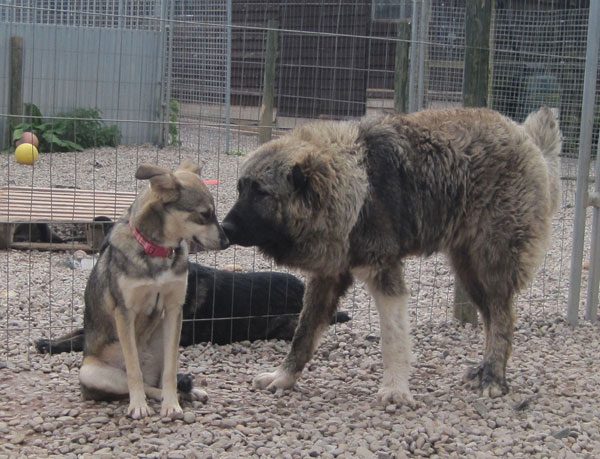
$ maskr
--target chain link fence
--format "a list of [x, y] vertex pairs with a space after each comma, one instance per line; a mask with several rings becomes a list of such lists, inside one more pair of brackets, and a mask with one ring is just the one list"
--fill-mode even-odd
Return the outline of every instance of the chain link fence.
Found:
[[[55, 52], [56, 73], [45, 73], [38, 80], [47, 84], [46, 91], [36, 90], [36, 75], [51, 64], [32, 64], [32, 71], [25, 74], [25, 102], [38, 103], [49, 116], [68, 106], [95, 105], [102, 108], [104, 122], [116, 122], [130, 139], [113, 148], [94, 147], [83, 152], [43, 155], [37, 167], [28, 169], [15, 165], [12, 155], [2, 155], [0, 186], [58, 186], [120, 191], [138, 191], [133, 175], [136, 164], [145, 161], [173, 167], [187, 157], [203, 163], [205, 177], [221, 181], [214, 194], [221, 217], [234, 203], [237, 172], [242, 156], [255, 148], [264, 104], [268, 25], [276, 32], [273, 119], [264, 121], [274, 136], [311, 119], [350, 119], [393, 111], [401, 77], [406, 79], [408, 109], [462, 106], [465, 51], [465, 0], [389, 1], [343, 0], [318, 2], [241, 0], [219, 1], [24, 1], [0, 2], [0, 50], [8, 60], [7, 38], [28, 25], [48, 28], [49, 39], [29, 47], [32, 56], [47, 54], [58, 29], [74, 32], [64, 40], [73, 44], [89, 40], [93, 31], [117, 40], [111, 48], [99, 38], [94, 49], [80, 47], [86, 60], [77, 60], [77, 50]], [[580, 130], [589, 6], [584, 2], [520, 2], [497, 2], [492, 19], [488, 105], [519, 121], [542, 103], [558, 110], [564, 136], [562, 208], [554, 221], [553, 245], [533, 284], [517, 299], [519, 313], [538, 316], [563, 315], [567, 297]], [[86, 272], [66, 270], [62, 255], [6, 250], [6, 261], [0, 269], [0, 340], [10, 356], [29, 353], [31, 339], [41, 335], [54, 336], [81, 325], [82, 295]], [[411, 290], [411, 311], [416, 321], [451, 321], [454, 277], [442, 255], [425, 260], [409, 260], [406, 267]], [[236, 263], [248, 270], [279, 269], [252, 252], [231, 249], [219, 255], [198, 254], [198, 260], [213, 267]], [[343, 301], [357, 318], [365, 307], [371, 324], [370, 302], [355, 291]], [[0, 95], [0, 122], [10, 120], [8, 90]], [[157, 34], [145, 48], [133, 45], [134, 32]], [[87, 61], [92, 69], [82, 87], [78, 75]], [[593, 128], [595, 153], [600, 120], [597, 103]], [[0, 74], [0, 85], [8, 89], [8, 75]], [[149, 72], [156, 76], [151, 82], [144, 79]], [[16, 279], [28, 278], [25, 286]], [[95, 94], [91, 102], [83, 96]], [[153, 128], [141, 136], [144, 127]]]

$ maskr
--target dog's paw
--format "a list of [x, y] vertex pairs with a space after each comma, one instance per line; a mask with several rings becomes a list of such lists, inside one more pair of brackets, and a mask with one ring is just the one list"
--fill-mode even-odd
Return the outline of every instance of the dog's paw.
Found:
[[167, 403], [163, 402], [161, 408], [161, 417], [168, 417], [174, 419], [183, 417], [183, 411], [178, 401]]
[[50, 353], [51, 345], [50, 346], [51, 340], [49, 339], [38, 339], [40, 340], [35, 341], [35, 346], [38, 352], [39, 353], [43, 354]]
[[152, 410], [145, 401], [142, 403], [130, 403], [127, 413], [131, 418], [136, 419], [140, 419], [144, 418], [153, 414]]
[[478, 366], [468, 369], [464, 376], [463, 381], [467, 387], [481, 395], [493, 398], [503, 396], [509, 392], [509, 387], [504, 378], [497, 375], [492, 372], [489, 365], [483, 363]]
[[415, 402], [408, 388], [407, 387], [393, 386], [384, 386], [379, 389], [377, 395], [377, 399], [378, 403], [382, 406], [386, 406], [391, 404], [400, 405], [404, 405], [413, 408], [415, 407]]
[[296, 380], [295, 376], [280, 367], [272, 372], [268, 372], [262, 373], [256, 376], [253, 381], [253, 386], [258, 389], [266, 389], [273, 393], [280, 389], [284, 390], [291, 389], [295, 384]]

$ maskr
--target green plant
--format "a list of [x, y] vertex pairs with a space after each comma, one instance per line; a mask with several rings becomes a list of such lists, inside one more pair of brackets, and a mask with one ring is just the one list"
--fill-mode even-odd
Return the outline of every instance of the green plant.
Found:
[[34, 104], [27, 103], [24, 108], [25, 121], [14, 127], [12, 139], [14, 143], [22, 137], [23, 132], [29, 131], [35, 133], [40, 143], [38, 148], [39, 152], [50, 152], [81, 151], [87, 148], [101, 146], [116, 146], [119, 141], [120, 134], [117, 126], [104, 126], [101, 120], [101, 112], [97, 109], [76, 109], [58, 116], [55, 120], [45, 120], [38, 107]]
[[227, 152], [227, 155], [234, 156], [244, 156], [245, 154], [245, 153], [241, 151], [234, 150], [232, 151]]
[[169, 145], [173, 145], [180, 146], [182, 143], [179, 137], [179, 130], [177, 124], [180, 114], [180, 106], [178, 100], [171, 100], [170, 108], [169, 127]]

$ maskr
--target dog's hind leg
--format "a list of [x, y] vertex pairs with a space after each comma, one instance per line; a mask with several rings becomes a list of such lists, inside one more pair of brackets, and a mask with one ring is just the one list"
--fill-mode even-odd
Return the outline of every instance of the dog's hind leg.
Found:
[[[126, 372], [121, 369], [108, 364], [95, 357], [90, 356], [86, 356], [80, 369], [79, 375], [81, 388], [84, 399], [89, 400], [117, 400], [129, 397], [129, 390], [127, 376]], [[144, 384], [144, 390], [146, 395], [157, 401], [162, 400], [162, 392], [160, 388], [151, 386]]]
[[377, 395], [380, 404], [387, 405], [391, 403], [398, 404], [414, 405], [414, 401], [409, 389], [409, 377], [412, 360], [412, 352], [410, 334], [410, 324], [408, 316], [408, 295], [403, 281], [402, 266], [398, 264], [395, 268], [366, 279], [368, 288], [374, 299], [380, 318], [380, 326], [383, 363], [383, 378], [382, 385]]
[[482, 363], [475, 367], [469, 369], [465, 375], [465, 384], [472, 389], [490, 397], [496, 397], [508, 393], [509, 389], [505, 375], [507, 363], [512, 350], [512, 342], [515, 322], [512, 303], [516, 288], [512, 285], [514, 277], [507, 273], [515, 272], [507, 267], [509, 260], [505, 258], [503, 263], [497, 263], [499, 266], [474, 266], [464, 252], [459, 256], [452, 258], [457, 274], [470, 297], [477, 306], [483, 321], [485, 336], [484, 354]]
[[308, 280], [304, 296], [304, 305], [300, 315], [299, 322], [293, 337], [290, 351], [282, 364], [273, 372], [262, 373], [255, 377], [253, 382], [254, 386], [260, 389], [266, 389], [274, 392], [278, 389], [289, 389], [293, 387], [297, 378], [306, 364], [312, 357], [322, 333], [328, 328], [331, 318], [338, 307], [339, 299], [346, 291], [352, 282], [352, 277], [349, 273], [345, 272], [335, 276], [319, 277], [315, 276]]
[[84, 331], [82, 327], [72, 332], [55, 339], [40, 339], [35, 342], [36, 349], [42, 354], [47, 353], [53, 355], [66, 352], [80, 352], [83, 350], [84, 338]]

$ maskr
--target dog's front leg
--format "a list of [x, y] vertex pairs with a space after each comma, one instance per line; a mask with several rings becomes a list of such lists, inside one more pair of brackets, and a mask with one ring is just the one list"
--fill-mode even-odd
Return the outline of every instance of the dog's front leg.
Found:
[[181, 336], [182, 311], [180, 305], [174, 305], [166, 308], [163, 324], [164, 356], [164, 360], [162, 378], [162, 405], [160, 411], [161, 416], [177, 416], [183, 413], [177, 397], [177, 370], [179, 366], [179, 340]]
[[388, 272], [367, 280], [367, 286], [373, 296], [380, 318], [381, 342], [383, 362], [383, 383], [377, 395], [379, 402], [383, 405], [392, 404], [405, 404], [411, 406], [415, 404], [409, 389], [409, 378], [412, 360], [412, 353], [410, 335], [410, 324], [408, 316], [408, 295], [404, 284], [401, 264], [396, 269], [392, 269]]
[[320, 337], [324, 330], [328, 328], [330, 320], [337, 308], [340, 299], [352, 282], [352, 276], [346, 272], [335, 276], [321, 277], [313, 277], [308, 281], [304, 297], [304, 302], [298, 325], [295, 331], [290, 350], [284, 362], [273, 372], [268, 372], [257, 375], [253, 382], [255, 387], [269, 390], [274, 393], [277, 389], [289, 389], [293, 387], [297, 378], [306, 364], [312, 357]]
[[378, 400], [383, 406], [393, 403], [398, 405], [402, 404], [413, 406], [414, 401], [409, 389], [409, 380], [412, 358], [410, 335], [410, 326], [407, 307], [408, 295], [389, 296], [379, 293], [373, 293], [377, 309], [380, 316], [381, 340], [383, 363], [383, 379], [382, 386], [377, 394]]
[[117, 331], [123, 354], [125, 363], [130, 401], [128, 411], [128, 415], [135, 419], [139, 419], [147, 416], [151, 414], [151, 410], [147, 404], [144, 387], [143, 374], [140, 365], [136, 341], [135, 330], [135, 313], [126, 309], [118, 308], [115, 311], [115, 319]]

